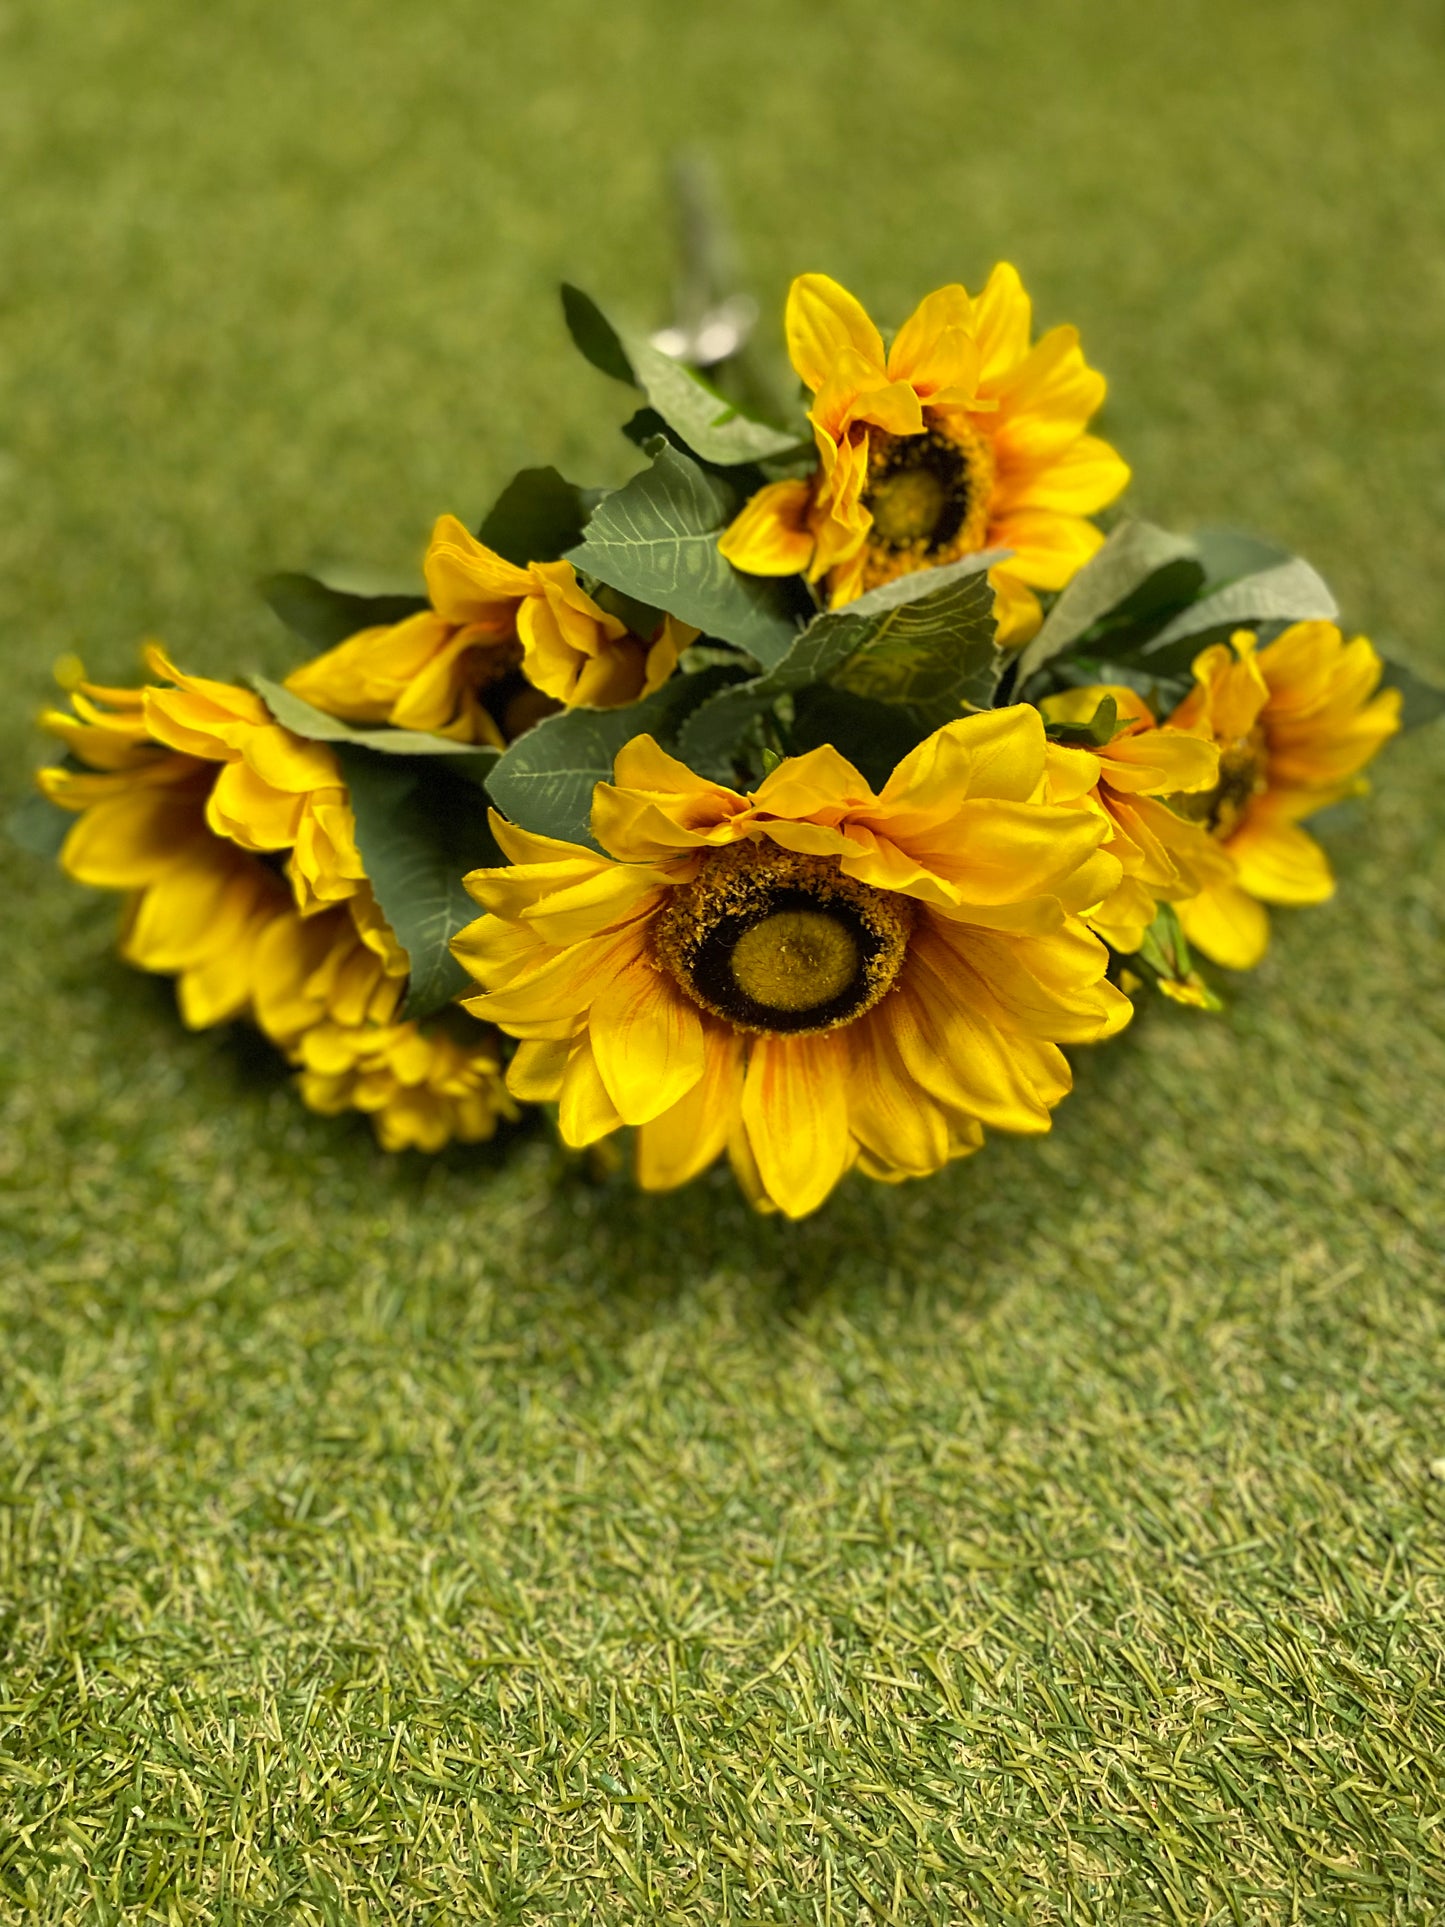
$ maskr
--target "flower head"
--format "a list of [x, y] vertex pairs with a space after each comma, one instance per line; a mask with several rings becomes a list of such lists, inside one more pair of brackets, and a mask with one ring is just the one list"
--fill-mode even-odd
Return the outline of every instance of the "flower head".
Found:
[[1384, 664], [1364, 636], [1346, 642], [1333, 622], [1297, 622], [1263, 647], [1249, 630], [1204, 650], [1193, 662], [1194, 688], [1169, 718], [1173, 725], [1214, 743], [1220, 752], [1218, 781], [1210, 788], [1176, 800], [1209, 831], [1228, 866], [1225, 874], [1179, 906], [1187, 941], [1227, 968], [1246, 969], [1258, 963], [1268, 944], [1269, 924], [1264, 904], [1315, 904], [1333, 895], [1334, 883], [1327, 856], [1300, 825], [1308, 816], [1363, 786], [1358, 774], [1400, 725], [1400, 692], [1377, 690]]
[[1227, 863], [1206, 831], [1171, 808], [1165, 798], [1211, 789], [1218, 779], [1219, 753], [1214, 743], [1175, 727], [1161, 726], [1137, 692], [1117, 684], [1072, 689], [1044, 699], [1040, 706], [1047, 723], [1086, 725], [1104, 701], [1112, 701], [1120, 724], [1109, 743], [1086, 750], [1055, 745], [1051, 789], [1058, 801], [1082, 797], [1107, 816], [1111, 832], [1103, 848], [1120, 862], [1123, 874], [1119, 885], [1085, 920], [1118, 952], [1136, 952], [1160, 902], [1178, 902], [1227, 873]]
[[983, 1127], [1042, 1132], [1071, 1079], [1058, 1043], [1108, 1035], [1128, 1021], [1129, 1002], [1103, 979], [1108, 953], [1078, 919], [1117, 886], [1121, 866], [1099, 850], [1109, 831], [1102, 814], [1049, 800], [1049, 749], [1037, 710], [1022, 706], [950, 723], [907, 756], [878, 795], [850, 763], [828, 747], [780, 764], [750, 796], [700, 778], [644, 736], [626, 746], [594, 798], [591, 829], [607, 855], [495, 823], [511, 867], [474, 872], [467, 887], [489, 912], [454, 939], [455, 953], [486, 989], [466, 1006], [522, 1040], [507, 1078], [515, 1097], [558, 1102], [563, 1139], [582, 1147], [626, 1124], [637, 1126], [640, 1182], [657, 1190], [686, 1182], [725, 1149], [753, 1199], [797, 1217], [817, 1207], [852, 1164], [879, 1179], [921, 1175], [979, 1146]]
[[767, 575], [800, 573], [825, 582], [834, 608], [897, 576], [994, 547], [1013, 551], [990, 571], [1001, 643], [1020, 643], [1037, 628], [1041, 613], [1034, 590], [1059, 590], [1096, 550], [1103, 538], [1087, 517], [1114, 500], [1130, 473], [1113, 449], [1085, 431], [1104, 398], [1105, 381], [1084, 363], [1074, 328], [1058, 327], [1031, 346], [1031, 304], [1013, 267], [1000, 263], [975, 301], [956, 283], [927, 296], [888, 346], [859, 303], [827, 275], [803, 274], [789, 290], [786, 324], [792, 365], [814, 396], [810, 414], [820, 463], [812, 478], [771, 483], [750, 500], [721, 540], [722, 551], [740, 570]]
[[324, 1022], [307, 1030], [299, 1039], [293, 1059], [301, 1067], [297, 1085], [308, 1107], [326, 1116], [353, 1109], [369, 1114], [379, 1143], [387, 1152], [413, 1148], [435, 1153], [454, 1140], [471, 1144], [492, 1138], [500, 1119], [515, 1120], [519, 1111], [504, 1085], [496, 1031], [457, 1017], [426, 1027], [410, 1021], [388, 1024]]
[[326, 712], [354, 722], [386, 723], [500, 747], [553, 705], [605, 707], [630, 703], [662, 686], [696, 631], [665, 615], [651, 638], [638, 637], [583, 589], [571, 564], [562, 560], [517, 567], [476, 540], [454, 516], [444, 515], [436, 523], [424, 565], [432, 607], [392, 625], [365, 629], [288, 676], [287, 687]]

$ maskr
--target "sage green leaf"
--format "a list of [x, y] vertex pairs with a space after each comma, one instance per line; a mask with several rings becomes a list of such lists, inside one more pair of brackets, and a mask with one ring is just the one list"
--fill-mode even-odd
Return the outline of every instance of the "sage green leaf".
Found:
[[772, 579], [741, 574], [722, 557], [716, 542], [738, 508], [736, 492], [668, 443], [653, 444], [653, 464], [601, 501], [588, 524], [584, 540], [565, 557], [583, 574], [592, 575], [639, 602], [667, 611], [709, 636], [733, 643], [755, 657], [765, 668], [780, 661], [794, 642], [807, 601], [795, 579]]
[[969, 707], [982, 708], [991, 701], [1005, 660], [996, 643], [987, 570], [999, 557], [990, 551], [941, 568], [902, 576], [838, 610], [818, 615], [775, 668], [714, 697], [689, 719], [679, 737], [679, 755], [696, 771], [720, 780], [732, 780], [735, 748], [754, 720], [782, 697], [826, 681], [874, 703], [894, 705], [909, 713], [915, 743]]
[[409, 757], [424, 756], [472, 765], [485, 771], [501, 754], [492, 746], [472, 746], [426, 732], [380, 727], [355, 727], [321, 711], [283, 686], [258, 675], [249, 680], [277, 722], [306, 740], [349, 745], [389, 755]]
[[1327, 585], [1314, 569], [1300, 558], [1295, 557], [1239, 579], [1200, 597], [1132, 651], [1130, 659], [1161, 674], [1186, 667], [1194, 654], [1212, 640], [1226, 639], [1236, 628], [1256, 628], [1268, 624], [1285, 625], [1307, 620], [1335, 620], [1339, 615], [1338, 605]]
[[264, 578], [259, 585], [264, 598], [282, 623], [319, 651], [326, 651], [365, 628], [391, 625], [430, 606], [425, 595], [362, 595], [334, 588], [309, 575], [300, 573], [281, 573]]
[[793, 430], [777, 427], [743, 410], [713, 387], [701, 374], [654, 346], [644, 333], [616, 328], [583, 292], [564, 283], [562, 297], [567, 324], [580, 351], [602, 372], [644, 390], [653, 409], [701, 459], [724, 466], [747, 464], [796, 452], [811, 440], [803, 423]]
[[58, 859], [67, 836], [77, 819], [74, 813], [61, 808], [37, 792], [22, 797], [5, 819], [5, 829], [10, 841], [30, 855], [51, 861]]
[[1081, 568], [1058, 597], [1040, 629], [1019, 656], [1014, 687], [1020, 690], [1043, 666], [1081, 640], [1108, 617], [1111, 626], [1144, 619], [1157, 611], [1181, 608], [1194, 599], [1206, 578], [1195, 542], [1144, 521], [1132, 520], [1121, 523], [1091, 560]]
[[1445, 712], [1445, 689], [1421, 676], [1407, 665], [1397, 660], [1386, 659], [1382, 686], [1397, 688], [1402, 694], [1401, 726], [1404, 731], [1427, 725]]
[[450, 939], [478, 913], [461, 881], [470, 870], [503, 861], [489, 827], [486, 797], [478, 789], [431, 763], [382, 756], [351, 744], [338, 749], [355, 817], [358, 850], [380, 909], [409, 957], [410, 978], [403, 1016], [424, 1017], [452, 1000], [470, 981], [450, 952]]
[[588, 515], [588, 492], [567, 481], [551, 466], [519, 470], [498, 499], [477, 532], [479, 541], [514, 565], [523, 569], [530, 563], [556, 561], [581, 540]]
[[676, 675], [650, 697], [619, 709], [573, 709], [544, 719], [509, 746], [491, 774], [488, 787], [497, 806], [509, 820], [530, 831], [597, 848], [590, 829], [592, 796], [596, 783], [610, 779], [617, 752], [637, 735], [650, 734], [666, 747], [672, 747], [683, 719], [740, 671], [716, 665], [693, 674]]

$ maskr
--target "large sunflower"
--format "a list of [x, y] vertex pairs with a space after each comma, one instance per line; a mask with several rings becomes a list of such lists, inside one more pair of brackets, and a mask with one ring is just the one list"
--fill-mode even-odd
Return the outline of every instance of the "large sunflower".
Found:
[[1078, 919], [1118, 884], [1119, 862], [1098, 852], [1109, 831], [1101, 811], [1049, 801], [1050, 751], [1038, 711], [1020, 706], [950, 723], [905, 758], [880, 795], [831, 747], [780, 764], [751, 796], [705, 781], [641, 736], [618, 755], [614, 782], [596, 788], [591, 828], [607, 855], [496, 823], [512, 867], [474, 872], [467, 886], [489, 912], [453, 940], [457, 956], [486, 989], [466, 1006], [522, 1040], [507, 1080], [517, 1098], [558, 1101], [563, 1139], [581, 1147], [626, 1124], [637, 1125], [640, 1182], [658, 1190], [686, 1182], [726, 1148], [753, 1199], [797, 1217], [817, 1207], [852, 1164], [884, 1180], [925, 1174], [982, 1143], [982, 1126], [1039, 1133], [1071, 1081], [1058, 1043], [1106, 1036], [1128, 1021], [1130, 1003], [1104, 980], [1107, 951]]
[[631, 703], [661, 687], [697, 631], [665, 615], [650, 638], [639, 637], [589, 595], [565, 560], [517, 567], [482, 544], [453, 516], [443, 515], [435, 526], [423, 568], [432, 607], [389, 626], [364, 629], [287, 677], [288, 688], [321, 709], [349, 721], [390, 724], [501, 747], [551, 707], [568, 706], [606, 707]]
[[1333, 622], [1296, 623], [1263, 648], [1248, 630], [1204, 650], [1193, 662], [1194, 688], [1169, 718], [1171, 723], [1215, 743], [1220, 751], [1219, 780], [1212, 788], [1176, 799], [1179, 807], [1207, 826], [1228, 866], [1225, 874], [1179, 907], [1188, 941], [1223, 966], [1244, 970], [1260, 962], [1269, 941], [1268, 904], [1293, 905], [1323, 902], [1333, 894], [1334, 880], [1325, 852], [1299, 825], [1310, 815], [1363, 786], [1358, 774], [1400, 725], [1400, 692], [1391, 688], [1376, 694], [1384, 664], [1364, 636], [1346, 642]]
[[792, 365], [814, 396], [810, 413], [820, 464], [812, 478], [772, 483], [753, 496], [720, 541], [724, 556], [745, 572], [823, 580], [834, 608], [899, 575], [995, 547], [1013, 552], [990, 572], [1002, 644], [1021, 644], [1040, 624], [1037, 590], [1059, 590], [1101, 545], [1103, 535], [1087, 518], [1113, 501], [1129, 481], [1129, 469], [1110, 446], [1085, 431], [1104, 398], [1105, 379], [1085, 364], [1074, 327], [1056, 327], [1031, 347], [1031, 304], [1013, 267], [999, 263], [976, 301], [957, 283], [927, 296], [888, 347], [860, 304], [830, 277], [811, 273], [795, 279], [787, 301], [786, 330]]
[[1119, 952], [1137, 952], [1161, 902], [1180, 902], [1228, 874], [1228, 862], [1205, 830], [1173, 809], [1165, 799], [1214, 789], [1219, 777], [1219, 751], [1214, 743], [1176, 727], [1158, 725], [1151, 709], [1136, 692], [1118, 684], [1076, 688], [1044, 699], [1040, 707], [1048, 723], [1082, 726], [1090, 722], [1105, 699], [1113, 701], [1119, 726], [1108, 744], [1088, 750], [1055, 745], [1051, 789], [1057, 801], [1086, 796], [1109, 818], [1110, 836], [1103, 848], [1119, 860], [1124, 874], [1116, 890], [1086, 917], [1087, 924]]

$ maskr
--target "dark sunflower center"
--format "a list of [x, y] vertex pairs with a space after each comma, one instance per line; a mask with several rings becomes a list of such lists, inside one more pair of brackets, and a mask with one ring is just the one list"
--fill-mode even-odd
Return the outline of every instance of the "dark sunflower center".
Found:
[[696, 1003], [742, 1030], [767, 1033], [823, 1031], [849, 1022], [877, 1002], [895, 980], [906, 950], [913, 912], [910, 901], [843, 877], [834, 860], [793, 855], [766, 843], [742, 843], [711, 857], [697, 878], [675, 892], [655, 927], [656, 958]]
[[947, 427], [934, 421], [916, 435], [898, 437], [874, 428], [868, 434], [868, 470], [861, 501], [871, 517], [864, 585], [871, 587], [910, 571], [950, 561], [985, 546], [994, 466], [990, 443], [966, 424], [950, 420]]
[[1228, 837], [1238, 825], [1252, 798], [1267, 787], [1267, 752], [1263, 731], [1256, 727], [1248, 736], [1238, 739], [1222, 751], [1218, 784], [1210, 791], [1177, 795], [1172, 800], [1176, 809], [1191, 820], [1204, 823], [1215, 836]]

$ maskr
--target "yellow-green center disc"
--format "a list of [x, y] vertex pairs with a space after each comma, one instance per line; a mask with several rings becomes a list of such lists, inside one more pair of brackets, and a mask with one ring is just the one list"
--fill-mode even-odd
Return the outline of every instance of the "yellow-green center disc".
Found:
[[760, 1006], [787, 1012], [810, 1010], [834, 1000], [854, 983], [860, 972], [860, 953], [856, 938], [841, 921], [821, 910], [789, 909], [770, 915], [743, 933], [733, 948], [730, 958], [732, 974], [740, 990]]

